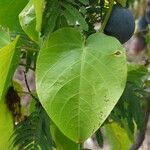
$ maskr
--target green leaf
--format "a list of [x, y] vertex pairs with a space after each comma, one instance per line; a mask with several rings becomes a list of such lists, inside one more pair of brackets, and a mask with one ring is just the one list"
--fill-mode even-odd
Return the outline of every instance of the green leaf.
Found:
[[38, 42], [39, 34], [36, 30], [36, 19], [35, 10], [32, 0], [29, 1], [29, 2], [19, 15], [19, 18], [20, 24], [25, 33], [29, 36], [30, 39], [36, 42]]
[[36, 29], [39, 33], [41, 31], [42, 19], [44, 9], [45, 1], [46, 0], [31, 0], [33, 1], [34, 9], [35, 7], [36, 21]]
[[17, 63], [18, 65], [19, 53], [16, 48], [16, 50], [15, 50], [18, 39], [18, 36], [14, 41], [4, 47], [0, 49], [0, 64], [1, 62], [0, 69], [0, 73], [1, 71], [0, 78], [0, 102], [2, 98], [3, 100], [3, 97], [6, 92], [7, 87], [10, 85], [10, 81], [14, 72], [14, 71], [16, 68]]
[[135, 64], [128, 64], [128, 81], [138, 83], [136, 82], [141, 82], [142, 78], [147, 75], [148, 72], [146, 67], [141, 65]]
[[126, 5], [127, 0], [117, 0], [115, 1], [121, 5], [121, 6], [125, 7]]
[[79, 145], [76, 143], [75, 143], [62, 134], [56, 126], [57, 125], [51, 124], [51, 131], [53, 139], [55, 143], [56, 147], [57, 150], [77, 150]]
[[10, 27], [8, 28], [13, 29], [17, 27], [18, 25], [19, 27], [19, 20], [18, 16], [21, 11], [25, 6], [27, 4], [28, 0], [1, 0], [0, 3], [0, 25], [7, 27]]
[[130, 147], [133, 141], [130, 141], [130, 140], [125, 130], [122, 128], [116, 123], [112, 123], [105, 125], [106, 138], [107, 136], [109, 143], [111, 147], [111, 150], [126, 150], [130, 149]]
[[[1, 71], [0, 78], [0, 132], [2, 136], [0, 136], [0, 149], [8, 149], [10, 145], [10, 143], [9, 139], [13, 131], [13, 123], [12, 116], [6, 105], [5, 100], [5, 96], [7, 88], [10, 84], [10, 82], [13, 76], [14, 72], [16, 68], [16, 64], [18, 63], [19, 53], [15, 49], [18, 40], [18, 36], [14, 41], [4, 47], [0, 49], [0, 64], [1, 62], [0, 69], [0, 73]], [[9, 40], [6, 42], [7, 43]]]
[[46, 110], [53, 121], [64, 135], [76, 142], [82, 142], [92, 135], [101, 125], [105, 120], [117, 102], [121, 95], [124, 89], [126, 81], [126, 71], [127, 73], [125, 52], [120, 43], [114, 38], [107, 36], [102, 33], [97, 33], [90, 36], [86, 41], [82, 36], [78, 30], [71, 28], [63, 28], [53, 33], [45, 45], [41, 50], [38, 57], [37, 63], [36, 76], [37, 92], [40, 100], [43, 106]]

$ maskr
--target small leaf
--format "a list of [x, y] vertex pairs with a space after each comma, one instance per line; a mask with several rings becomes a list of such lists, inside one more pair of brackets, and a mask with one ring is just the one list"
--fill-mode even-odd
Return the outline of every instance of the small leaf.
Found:
[[[46, 110], [48, 114], [53, 121], [64, 135], [68, 137], [74, 141], [79, 143], [82, 142], [92, 135], [101, 125], [105, 120], [117, 102], [121, 95], [124, 89], [126, 81], [127, 72], [125, 52], [120, 43], [114, 38], [107, 36], [102, 33], [97, 33], [92, 35], [85, 41], [83, 36], [81, 35], [79, 31], [73, 28], [63, 28], [53, 33], [40, 51], [37, 62], [36, 75], [36, 82], [37, 92], [42, 105]], [[120, 55], [114, 55], [115, 51], [120, 51]]]

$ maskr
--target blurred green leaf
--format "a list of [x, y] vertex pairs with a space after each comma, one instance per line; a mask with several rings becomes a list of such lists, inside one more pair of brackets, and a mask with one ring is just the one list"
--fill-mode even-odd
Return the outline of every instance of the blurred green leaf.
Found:
[[5, 97], [2, 97], [5, 95], [7, 87], [9, 86], [11, 82], [9, 81], [13, 78], [12, 77], [17, 65], [18, 65], [19, 54], [20, 54], [18, 50], [17, 48], [16, 50], [16, 45], [18, 40], [18, 36], [15, 40], [4, 47], [0, 49], [0, 63], [1, 61], [0, 70], [1, 73], [0, 78], [0, 99]]
[[16, 29], [19, 25], [19, 18], [18, 16], [19, 14], [28, 2], [28, 0], [1, 0], [0, 3], [0, 25], [2, 25], [2, 26], [10, 28], [11, 30]]
[[20, 24], [25, 33], [29, 36], [30, 39], [36, 42], [38, 42], [39, 37], [39, 33], [36, 30], [36, 19], [35, 10], [32, 0], [30, 0], [28, 4], [26, 6], [21, 12], [19, 15], [19, 18]]
[[127, 134], [125, 130], [122, 128], [116, 123], [111, 123], [109, 124], [108, 124], [104, 126], [106, 135], [107, 138], [111, 147], [111, 150], [129, 150], [130, 147], [133, 141], [129, 141], [131, 140], [129, 139]]
[[31, 0], [33, 1], [34, 9], [35, 7], [36, 21], [36, 29], [39, 33], [41, 30], [42, 20], [44, 9], [45, 4], [45, 0]]
[[0, 28], [0, 48], [1, 48], [5, 46], [10, 43], [10, 36], [8, 31], [4, 31], [4, 30]]
[[148, 73], [147, 68], [144, 66], [130, 63], [129, 65], [128, 63], [128, 81], [135, 82], [133, 83], [138, 83], [142, 81], [143, 77], [147, 75]]

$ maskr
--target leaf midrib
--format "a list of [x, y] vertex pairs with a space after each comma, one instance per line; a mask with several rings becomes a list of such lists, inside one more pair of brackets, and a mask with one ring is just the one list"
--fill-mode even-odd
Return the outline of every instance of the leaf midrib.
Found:
[[[84, 41], [83, 44], [81, 48], [83, 51], [81, 54], [81, 62], [80, 71], [79, 86], [79, 91], [78, 104], [79, 108], [78, 109], [78, 127], [80, 127], [80, 106], [81, 104], [80, 103], [80, 99], [83, 98], [79, 95], [81, 95], [80, 91], [81, 93], [82, 81], [83, 71], [85, 63], [84, 64], [85, 60], [87, 50], [86, 52], [86, 49]], [[78, 129], [78, 137], [80, 138], [81, 137], [80, 132]], [[79, 141], [80, 143], [80, 139], [78, 139]]]

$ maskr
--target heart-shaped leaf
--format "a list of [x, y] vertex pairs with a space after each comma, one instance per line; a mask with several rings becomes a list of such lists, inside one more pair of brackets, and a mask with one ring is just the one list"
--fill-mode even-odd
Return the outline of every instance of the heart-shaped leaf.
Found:
[[124, 89], [126, 81], [127, 72], [125, 52], [123, 49], [121, 44], [114, 38], [107, 36], [102, 33], [98, 33], [91, 35], [86, 41], [82, 36], [78, 30], [71, 28], [63, 28], [53, 33], [41, 50], [38, 57], [37, 63], [36, 76], [37, 92], [41, 102], [43, 106], [46, 110], [51, 118], [58, 127], [62, 133], [71, 139], [76, 142], [82, 142], [94, 133], [101, 125], [108, 116], [120, 97]]

